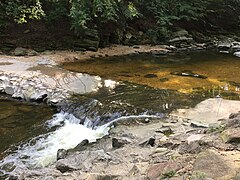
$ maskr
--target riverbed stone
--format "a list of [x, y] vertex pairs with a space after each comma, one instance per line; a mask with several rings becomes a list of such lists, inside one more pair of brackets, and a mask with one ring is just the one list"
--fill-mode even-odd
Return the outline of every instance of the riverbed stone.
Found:
[[67, 154], [67, 150], [63, 149], [59, 149], [57, 152], [57, 160], [63, 159], [66, 158]]
[[189, 158], [181, 157], [183, 158], [178, 158], [175, 160], [170, 160], [166, 162], [159, 163], [151, 165], [148, 170], [147, 173], [147, 177], [150, 179], [160, 179], [165, 177], [165, 175], [169, 175], [170, 174], [175, 175], [178, 171], [182, 169], [186, 166], [187, 166], [191, 159]]
[[188, 153], [193, 154], [197, 154], [204, 150], [205, 149], [207, 148], [203, 146], [200, 141], [194, 141], [189, 143], [185, 142], [181, 144], [180, 145], [178, 151], [180, 154], [184, 154]]
[[112, 140], [112, 147], [115, 148], [120, 148], [127, 144], [131, 143], [131, 141], [127, 138], [119, 138], [113, 137]]
[[209, 177], [215, 179], [219, 179], [221, 178], [225, 179], [223, 177], [228, 175], [232, 173], [231, 170], [231, 168], [229, 166], [221, 156], [216, 152], [212, 150], [207, 150], [207, 151], [200, 153], [197, 157], [193, 166], [193, 174], [201, 173], [206, 175], [206, 177]]
[[149, 137], [151, 138], [147, 138], [143, 139], [140, 143], [139, 141], [139, 146], [140, 146], [144, 147], [149, 145], [153, 147], [155, 144], [155, 142], [156, 138], [154, 137]]
[[237, 57], [240, 57], [240, 51], [237, 51], [236, 53], [235, 51], [233, 55]]
[[6, 94], [11, 95], [15, 94], [14, 93], [14, 88], [9, 86], [8, 85], [5, 89]]
[[240, 127], [236, 127], [238, 128], [229, 128], [225, 130], [221, 133], [221, 138], [222, 138], [224, 142], [229, 143], [240, 143]]
[[27, 49], [26, 48], [18, 47], [12, 52], [12, 55], [17, 56], [23, 56], [27, 55]]

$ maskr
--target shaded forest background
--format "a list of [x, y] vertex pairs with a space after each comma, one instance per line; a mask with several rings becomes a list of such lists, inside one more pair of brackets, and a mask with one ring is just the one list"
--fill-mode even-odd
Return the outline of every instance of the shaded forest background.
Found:
[[203, 42], [208, 41], [210, 36], [219, 35], [234, 36], [238, 37], [240, 29], [240, 0], [1, 0], [0, 5], [0, 39], [1, 41], [0, 48], [6, 51], [17, 46], [32, 47], [40, 51], [46, 49], [65, 49], [86, 50], [84, 49], [96, 50], [99, 46], [104, 47], [112, 43], [124, 44], [128, 45], [135, 44], [158, 44], [167, 42], [171, 37], [174, 32], [182, 29], [186, 30], [193, 36], [196, 41]]

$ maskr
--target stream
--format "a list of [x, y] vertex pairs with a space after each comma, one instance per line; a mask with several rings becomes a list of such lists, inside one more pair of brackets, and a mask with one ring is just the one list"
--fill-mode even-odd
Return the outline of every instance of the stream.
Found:
[[166, 56], [134, 55], [130, 56], [97, 58], [85, 61], [65, 63], [60, 67], [72, 71], [86, 73], [92, 75], [98, 75], [105, 79], [110, 79], [118, 82], [114, 89], [101, 88], [98, 92], [82, 95], [74, 95], [67, 103], [60, 104], [58, 114], [54, 108], [50, 108], [46, 105], [42, 104], [20, 102], [3, 96], [0, 97], [0, 160], [0, 178], [12, 173], [17, 174], [25, 169], [41, 168], [52, 164], [56, 159], [57, 149], [70, 149], [75, 147], [82, 141], [87, 139], [92, 143], [108, 134], [113, 121], [137, 119], [160, 119], [166, 117], [174, 110], [182, 108], [190, 108], [195, 106], [202, 101], [211, 98], [223, 97], [223, 99], [240, 100], [240, 78], [239, 74], [240, 70], [240, 59], [227, 54], [221, 54], [214, 52], [198, 52], [187, 54], [181, 54]]

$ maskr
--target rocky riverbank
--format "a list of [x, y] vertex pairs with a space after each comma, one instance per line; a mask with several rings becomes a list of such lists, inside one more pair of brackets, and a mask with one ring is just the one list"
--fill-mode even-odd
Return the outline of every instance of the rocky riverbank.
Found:
[[[92, 144], [84, 141], [75, 148], [70, 150], [59, 150], [57, 162], [45, 168], [25, 171], [19, 171], [16, 176], [12, 176], [8, 179], [105, 179], [170, 179], [174, 180], [181, 179], [238, 179], [240, 166], [239, 159], [239, 140], [238, 125], [240, 121], [240, 117], [239, 113], [229, 115], [232, 111], [237, 112], [240, 108], [238, 101], [221, 103], [221, 107], [225, 110], [232, 104], [237, 109], [229, 108], [219, 122], [215, 115], [221, 112], [216, 111], [212, 112], [214, 117], [210, 124], [205, 122], [195, 122], [193, 116], [184, 116], [187, 114], [193, 115], [185, 111], [173, 113], [169, 117], [160, 119], [152, 118], [126, 118], [128, 121], [119, 121], [114, 123], [115, 128], [112, 128], [109, 135]], [[108, 56], [115, 56], [146, 53], [156, 56], [161, 56], [180, 51], [185, 51], [192, 48], [182, 47], [178, 48], [172, 45], [150, 46], [146, 45], [132, 46], [122, 46], [117, 45], [107, 48], [101, 49], [97, 52], [71, 52], [67, 51], [63, 52], [47, 52], [36, 54], [38, 56], [12, 56], [0, 55], [0, 88], [1, 92], [6, 93], [15, 98], [33, 101], [45, 101], [50, 104], [58, 105], [58, 103], [66, 100], [74, 94], [84, 94], [98, 91], [100, 88], [114, 89], [117, 82], [81, 73], [75, 73], [62, 69], [57, 65], [67, 61], [85, 61], [90, 58]], [[211, 108], [215, 110], [217, 105], [219, 105], [219, 98], [206, 103], [205, 110]], [[209, 47], [203, 44], [195, 45], [198, 50], [202, 50]], [[205, 115], [207, 112], [195, 110], [197, 115], [201, 114]], [[190, 41], [189, 36], [188, 39], [179, 39]], [[194, 118], [201, 119], [200, 116]], [[211, 104], [212, 101], [216, 103]]]
[[232, 179], [236, 180], [239, 179], [239, 171], [240, 167], [239, 158], [239, 142], [240, 138], [239, 131], [240, 113], [234, 113], [225, 119], [221, 119], [221, 123], [217, 126], [208, 128], [203, 126], [191, 123], [191, 120], [175, 118], [159, 119], [149, 119], [144, 121], [137, 119], [115, 122], [115, 127], [111, 130], [109, 135], [92, 144], [84, 141], [75, 148], [70, 150], [58, 150], [58, 161], [50, 166], [45, 168], [20, 172], [18, 177], [13, 176], [8, 179], [52, 179], [63, 180], [84, 179], [88, 180], [93, 179], [158, 179], [183, 180], [191, 179], [198, 180], [202, 179], [225, 180]]

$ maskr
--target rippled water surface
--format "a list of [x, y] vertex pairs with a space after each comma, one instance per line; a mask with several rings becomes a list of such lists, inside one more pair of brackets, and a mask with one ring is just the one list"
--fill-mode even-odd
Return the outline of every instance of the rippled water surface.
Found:
[[[161, 118], [167, 113], [179, 108], [186, 108], [193, 107], [204, 99], [218, 97], [220, 96], [227, 99], [240, 100], [239, 88], [240, 86], [240, 59], [228, 54], [221, 54], [213, 52], [198, 52], [181, 55], [170, 55], [169, 57], [140, 55], [94, 59], [80, 62], [65, 63], [62, 67], [72, 71], [83, 72], [99, 76], [108, 79], [118, 81], [117, 85], [115, 89], [102, 88], [98, 92], [85, 95], [76, 95], [72, 97], [71, 104], [61, 106], [67, 113], [61, 112], [52, 116], [55, 112], [45, 105], [19, 102], [3, 98], [0, 98], [0, 159], [5, 158], [0, 164], [0, 176], [19, 166], [22, 168], [46, 166], [56, 160], [56, 154], [58, 149], [65, 148], [63, 149], [73, 148], [84, 139], [88, 139], [94, 141], [108, 133], [108, 129], [104, 124], [120, 119], [148, 117]], [[193, 76], [185, 76], [185, 72], [191, 72]], [[199, 75], [204, 78], [195, 78]], [[79, 125], [80, 121], [83, 125]]]
[[2, 97], [0, 97], [0, 151], [0, 157], [3, 156], [2, 152], [14, 144], [27, 139], [34, 136], [45, 132], [45, 129], [43, 127], [43, 123], [47, 120], [51, 118], [54, 113], [55, 112], [45, 105], [35, 104], [29, 104], [12, 100], [7, 99]]
[[[113, 57], [94, 59], [81, 62], [72, 62], [63, 64], [63, 67], [70, 70], [80, 72], [86, 72], [92, 74], [99, 75], [103, 77], [118, 80], [129, 81], [134, 83], [147, 85], [155, 88], [174, 89], [183, 92], [188, 92], [195, 88], [205, 88], [209, 89], [226, 85], [234, 91], [240, 84], [240, 58], [234, 56], [230, 54], [223, 54], [215, 52], [210, 52], [205, 51], [201, 52], [197, 52], [186, 54], [181, 54], [166, 56], [154, 56], [138, 55], [119, 57]], [[181, 71], [187, 71], [185, 70], [206, 76], [206, 79], [187, 77], [172, 75], [172, 72]]]

